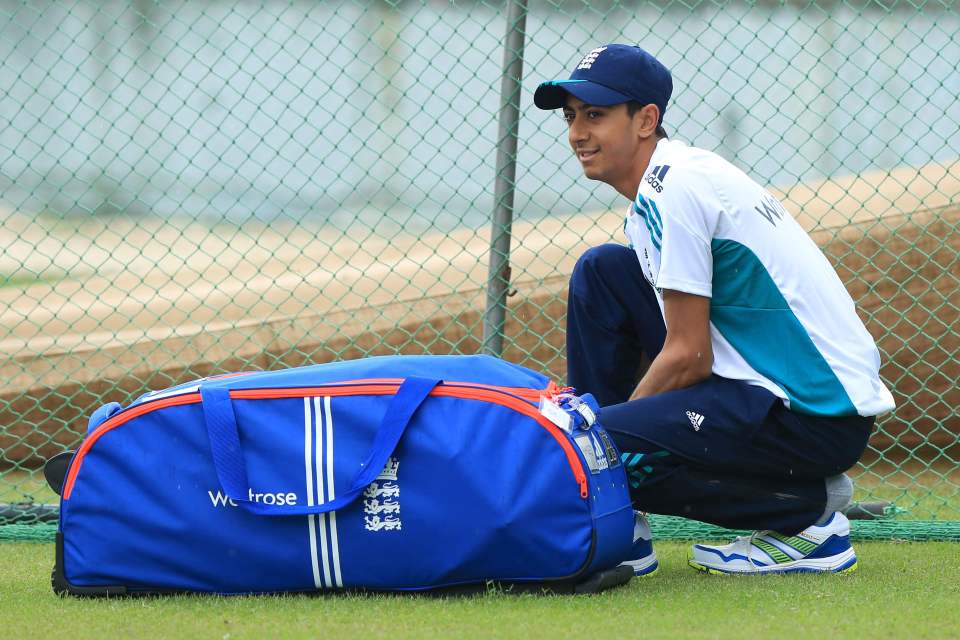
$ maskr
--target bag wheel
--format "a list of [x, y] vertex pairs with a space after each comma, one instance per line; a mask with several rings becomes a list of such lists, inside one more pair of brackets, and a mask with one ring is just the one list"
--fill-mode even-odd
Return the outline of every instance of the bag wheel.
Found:
[[61, 495], [61, 493], [66, 475], [68, 471], [70, 462], [74, 454], [74, 451], [66, 451], [58, 454], [51, 458], [44, 464], [43, 471], [44, 476], [49, 486], [57, 495]]

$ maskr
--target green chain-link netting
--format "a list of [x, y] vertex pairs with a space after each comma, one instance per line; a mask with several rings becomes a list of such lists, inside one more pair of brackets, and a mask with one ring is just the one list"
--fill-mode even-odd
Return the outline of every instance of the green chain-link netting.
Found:
[[[609, 41], [638, 42], [673, 69], [676, 89], [664, 123], [670, 135], [720, 152], [777, 192], [833, 261], [881, 349], [884, 377], [899, 407], [881, 420], [855, 476], [860, 501], [890, 501], [887, 518], [856, 529], [860, 536], [960, 537], [960, 362], [960, 232], [960, 15], [949, 2], [547, 2], [286, 1], [256, 3], [215, 0], [189, 2], [0, 0], [0, 526], [0, 538], [47, 537], [53, 496], [42, 480], [42, 460], [78, 444], [94, 407], [214, 372], [274, 368], [387, 353], [472, 353], [481, 348], [489, 277], [492, 216], [511, 170], [497, 165], [505, 97], [519, 106], [515, 171], [512, 224], [494, 224], [495, 235], [511, 234], [503, 356], [564, 379], [565, 283], [577, 256], [590, 245], [623, 240], [621, 198], [607, 186], [586, 181], [565, 148], [565, 123], [532, 105], [532, 91], [541, 79], [563, 77], [585, 51]], [[658, 518], [657, 533], [679, 537], [711, 534], [709, 529]], [[523, 61], [519, 95], [504, 79], [504, 64]]]

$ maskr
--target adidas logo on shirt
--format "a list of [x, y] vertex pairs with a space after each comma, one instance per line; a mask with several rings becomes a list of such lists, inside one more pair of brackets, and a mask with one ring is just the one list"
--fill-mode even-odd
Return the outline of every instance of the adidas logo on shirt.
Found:
[[646, 181], [653, 187], [656, 192], [660, 193], [663, 189], [662, 184], [670, 167], [669, 165], [658, 165], [653, 168], [646, 178]]
[[693, 427], [695, 431], [699, 431], [701, 426], [705, 419], [704, 415], [694, 412], [690, 411], [686, 411], [686, 414]]

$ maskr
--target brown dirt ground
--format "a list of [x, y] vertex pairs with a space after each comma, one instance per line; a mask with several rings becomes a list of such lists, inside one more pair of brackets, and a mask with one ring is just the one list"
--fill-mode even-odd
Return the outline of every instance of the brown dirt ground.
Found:
[[[850, 291], [867, 326], [878, 343], [883, 359], [882, 376], [891, 384], [898, 408], [880, 420], [863, 464], [894, 465], [905, 459], [957, 464], [960, 459], [960, 358], [960, 326], [960, 210], [953, 207], [894, 218], [884, 218], [847, 226], [838, 232], [821, 230], [812, 233]], [[149, 389], [161, 388], [213, 373], [246, 369], [272, 369], [382, 354], [473, 353], [481, 349], [482, 311], [468, 310], [450, 314], [436, 314], [424, 321], [407, 322], [383, 332], [365, 333], [319, 342], [306, 337], [294, 346], [267, 348], [253, 360], [237, 358], [166, 367], [147, 374], [42, 388], [0, 398], [0, 450], [0, 468], [35, 467], [52, 454], [77, 445], [85, 428], [85, 417], [107, 400], [126, 402]], [[564, 352], [566, 293], [560, 281], [547, 288], [553, 292], [512, 297], [509, 301], [504, 357], [564, 380], [566, 369]]]

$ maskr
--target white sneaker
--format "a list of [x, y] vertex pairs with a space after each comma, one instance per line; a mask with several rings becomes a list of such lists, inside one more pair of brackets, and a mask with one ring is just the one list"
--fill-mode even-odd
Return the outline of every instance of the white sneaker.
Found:
[[814, 525], [793, 536], [787, 536], [771, 531], [761, 531], [746, 537], [737, 537], [733, 543], [721, 546], [694, 544], [689, 564], [696, 569], [712, 573], [736, 573], [740, 574], [824, 572], [851, 572], [857, 569], [857, 558], [849, 540], [850, 528], [849, 520], [840, 512], [835, 512], [829, 521], [821, 526]]
[[635, 576], [652, 576], [658, 569], [658, 561], [652, 545], [652, 535], [646, 518], [643, 513], [635, 511], [635, 522], [633, 540], [633, 546], [631, 552], [630, 559], [622, 562], [620, 566], [629, 566], [633, 568]]

